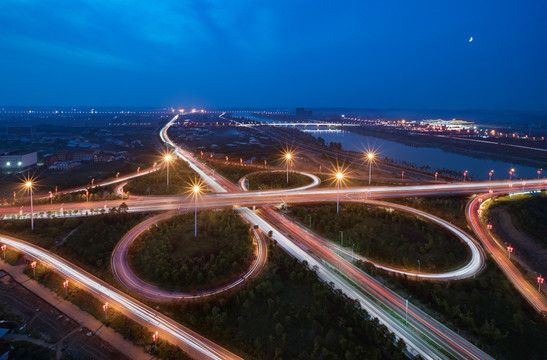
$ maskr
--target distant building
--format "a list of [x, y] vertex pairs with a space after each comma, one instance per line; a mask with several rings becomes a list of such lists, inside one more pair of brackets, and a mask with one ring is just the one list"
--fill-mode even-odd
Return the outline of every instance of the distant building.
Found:
[[26, 153], [14, 152], [8, 152], [4, 153], [0, 153], [0, 168], [8, 170], [12, 169], [15, 170], [27, 168], [36, 165], [37, 161], [37, 152]]
[[300, 108], [296, 108], [296, 115], [297, 117], [302, 118], [310, 117], [312, 116], [312, 112], [311, 110], [307, 110], [304, 108], [298, 107]]

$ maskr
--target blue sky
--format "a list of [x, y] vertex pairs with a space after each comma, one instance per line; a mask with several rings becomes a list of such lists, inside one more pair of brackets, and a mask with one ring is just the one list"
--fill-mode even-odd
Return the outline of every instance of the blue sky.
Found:
[[36, 105], [147, 106], [166, 105], [284, 107], [350, 107], [428, 109], [488, 109], [547, 110], [547, 86], [547, 1], [330, 1], [210, 0], [196, 1], [174, 0], [141, 1], [137, 0], [1, 0], [0, 5], [0, 104], [5, 105]]

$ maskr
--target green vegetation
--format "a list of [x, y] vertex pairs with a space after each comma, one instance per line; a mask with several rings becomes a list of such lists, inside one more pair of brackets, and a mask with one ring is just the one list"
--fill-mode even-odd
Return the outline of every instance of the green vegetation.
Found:
[[250, 166], [246, 164], [242, 165], [226, 164], [222, 162], [206, 160], [207, 165], [216, 170], [220, 174], [232, 182], [235, 183], [244, 176], [250, 173], [262, 169], [258, 166]]
[[343, 231], [344, 245], [350, 246], [355, 243], [355, 251], [374, 261], [410, 268], [417, 268], [417, 260], [420, 260], [422, 270], [435, 271], [451, 268], [465, 261], [468, 255], [466, 246], [457, 239], [453, 234], [438, 226], [404, 213], [369, 206], [365, 204], [340, 204], [340, 214], [336, 215], [336, 204], [292, 206], [289, 212], [304, 224], [309, 224], [309, 216], [311, 215], [312, 230], [325, 237], [340, 244], [341, 236], [340, 231]]
[[132, 179], [125, 185], [124, 190], [126, 192], [137, 195], [171, 195], [187, 193], [191, 183], [197, 178], [196, 173], [185, 163], [174, 158], [170, 163], [169, 168], [169, 187], [167, 187], [166, 178], [167, 180], [166, 167], [152, 173]]
[[377, 319], [372, 319], [358, 304], [319, 280], [314, 270], [292, 258], [274, 245], [270, 244], [270, 256], [268, 265], [261, 276], [255, 279], [244, 289], [236, 293], [216, 297], [208, 301], [171, 304], [174, 317], [189, 324], [203, 334], [226, 346], [240, 349], [246, 353], [248, 358], [259, 359], [404, 359], [402, 351], [405, 347], [404, 341], [398, 341], [395, 345], [394, 336], [384, 325], [380, 325]]
[[48, 267], [38, 263], [36, 267], [36, 276], [33, 275], [33, 271], [29, 266], [25, 270], [26, 274], [41, 284], [57, 293], [60, 297], [65, 298], [100, 321], [137, 345], [144, 346], [150, 349], [150, 352], [159, 358], [164, 359], [190, 359], [181, 349], [164, 341], [159, 341], [157, 350], [153, 350], [152, 343], [152, 332], [145, 327], [133, 321], [111, 306], [107, 310], [107, 319], [102, 309], [103, 303], [85, 290], [79, 287], [69, 285], [67, 293], [63, 286], [63, 283], [65, 279]]
[[44, 219], [36, 219], [34, 233], [30, 229], [30, 222], [26, 220], [0, 221], [0, 232], [19, 237], [58, 254], [77, 265], [104, 279], [109, 279], [111, 275], [109, 270], [111, 253], [121, 237], [135, 225], [144, 219], [145, 215], [141, 214], [114, 213], [87, 217]]
[[247, 179], [249, 183], [249, 190], [266, 190], [273, 189], [292, 188], [301, 187], [310, 184], [312, 180], [308, 177], [294, 172], [289, 172], [289, 183], [287, 184], [286, 172], [258, 172], [247, 175]]
[[491, 355], [499, 359], [544, 359], [544, 345], [547, 340], [547, 324], [524, 300], [521, 295], [517, 292], [492, 260], [488, 260], [485, 272], [473, 279], [445, 282], [418, 281], [401, 277], [383, 276], [383, 271], [373, 270], [372, 273], [386, 282], [403, 296], [412, 295], [414, 304], [430, 309], [429, 313], [455, 330], [464, 330], [463, 335]]
[[543, 192], [540, 196], [533, 196], [529, 195], [514, 197], [505, 196], [507, 197], [498, 198], [495, 202], [493, 206], [507, 205], [507, 209], [516, 227], [523, 231], [539, 243], [547, 247], [547, 238], [545, 235], [547, 232], [547, 193]]
[[198, 213], [198, 236], [194, 238], [194, 213], [188, 213], [174, 217], [157, 225], [137, 239], [129, 251], [130, 264], [134, 272], [145, 280], [166, 288], [188, 291], [194, 291], [212, 288], [223, 284], [233, 279], [243, 272], [250, 264], [253, 251], [252, 240], [249, 234], [249, 225], [244, 223], [232, 209], [217, 211], [202, 211]]

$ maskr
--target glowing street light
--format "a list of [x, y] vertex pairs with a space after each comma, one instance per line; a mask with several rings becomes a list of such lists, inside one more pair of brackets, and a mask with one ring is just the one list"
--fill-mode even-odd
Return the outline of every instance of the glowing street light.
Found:
[[434, 174], [435, 178], [435, 181], [437, 181], [438, 177], [438, 172], [435, 172], [435, 176]]
[[153, 338], [155, 346], [155, 350], [157, 350], [157, 341], [159, 336], [158, 331], [155, 331], [154, 335], [153, 333]]
[[166, 154], [164, 157], [164, 158], [166, 165], [166, 185], [168, 189], [169, 187], [169, 164], [170, 162], [173, 158], [171, 154]]
[[515, 172], [515, 169], [513, 168], [509, 171], [510, 179], [511, 181], [512, 179], [512, 177]]
[[337, 214], [339, 214], [339, 204], [340, 188], [340, 184], [344, 177], [344, 173], [342, 171], [338, 171], [335, 175], [336, 176], [337, 190]]
[[103, 306], [103, 308], [102, 306], [105, 316], [105, 320], [107, 320], [107, 314], [108, 306], [108, 302], [106, 302]]
[[63, 286], [65, 289], [65, 294], [67, 297], [68, 293], [68, 286], [69, 282], [70, 281], [66, 280], [63, 282]]
[[0, 246], [1, 251], [2, 249], [3, 255], [3, 256], [4, 261], [6, 257], [5, 253], [7, 248], [7, 246], [8, 245], [4, 244]]
[[[369, 185], [371, 185], [371, 169], [372, 163], [375, 157], [375, 154], [372, 152], [368, 152], [366, 156], [369, 163]], [[404, 172], [403, 175], [401, 176], [404, 176]]]
[[541, 273], [537, 278], [538, 288], [538, 292], [542, 291], [541, 290], [541, 284], [545, 283], [544, 282], [544, 278], [541, 275]]
[[30, 264], [30, 266], [33, 270], [33, 276], [35, 279], [36, 273], [35, 275], [35, 271], [37, 264], [35, 260], [33, 260]]
[[33, 183], [31, 180], [27, 180], [24, 184], [24, 185], [28, 190], [30, 194], [31, 213], [31, 230], [35, 229], [34, 228], [34, 224], [33, 207]]
[[120, 172], [117, 172], [116, 175], [116, 179], [118, 179], [120, 174]]
[[287, 151], [284, 156], [284, 157], [286, 164], [286, 181], [288, 185], [289, 183], [289, 163], [292, 162], [292, 158], [293, 156], [292, 152], [288, 151]]
[[194, 237], [197, 237], [197, 200], [202, 191], [201, 186], [201, 184], [197, 183], [195, 183], [192, 185], [191, 192], [193, 194], [195, 206], [195, 226]]
[[507, 248], [508, 253], [508, 257], [510, 260], [511, 254], [512, 252], [513, 254], [514, 248], [510, 245], [508, 245]]
[[490, 171], [488, 174], [489, 176], [489, 181], [491, 181], [494, 171], [493, 169], [491, 170]]
[[463, 174], [463, 180], [465, 183], [466, 179], [466, 178], [468, 174], [468, 170], [465, 170]]
[[537, 175], [539, 180], [541, 174], [543, 170], [542, 168], [541, 168], [537, 170]]

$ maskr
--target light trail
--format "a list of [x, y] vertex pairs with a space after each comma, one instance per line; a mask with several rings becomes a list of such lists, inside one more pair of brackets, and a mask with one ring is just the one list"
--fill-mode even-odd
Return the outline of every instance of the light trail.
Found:
[[156, 327], [171, 338], [174, 343], [179, 345], [187, 352], [196, 358], [213, 359], [241, 359], [234, 354], [176, 322], [164, 315], [141, 303], [60, 257], [30, 243], [11, 237], [0, 235], [0, 241], [9, 246], [32, 257], [83, 287], [95, 296], [111, 304], [139, 323], [152, 328]]
[[170, 301], [184, 299], [193, 299], [215, 295], [231, 290], [241, 285], [248, 279], [257, 275], [265, 266], [267, 259], [267, 244], [263, 238], [256, 229], [252, 229], [255, 238], [257, 242], [256, 259], [252, 261], [251, 266], [245, 271], [243, 275], [239, 276], [234, 280], [217, 288], [199, 291], [195, 293], [191, 292], [171, 291], [160, 288], [144, 281], [134, 274], [129, 265], [128, 256], [129, 249], [131, 245], [139, 236], [153, 225], [170, 218], [181, 213], [180, 212], [169, 212], [160, 214], [145, 220], [134, 227], [125, 234], [116, 246], [112, 254], [111, 261], [111, 267], [113, 273], [119, 282], [129, 289], [147, 298], [157, 301]]
[[531, 305], [536, 311], [545, 316], [547, 315], [547, 298], [526, 280], [525, 276], [522, 273], [512, 262], [507, 255], [505, 246], [497, 241], [488, 230], [485, 223], [481, 221], [481, 217], [478, 210], [482, 209], [483, 204], [491, 201], [494, 197], [507, 194], [507, 191], [500, 191], [492, 194], [485, 194], [477, 197], [468, 203], [466, 210], [466, 217], [474, 232], [489, 252], [510, 281], [514, 286]]

